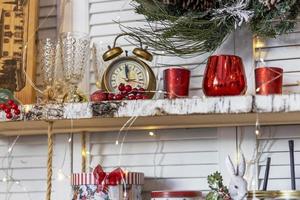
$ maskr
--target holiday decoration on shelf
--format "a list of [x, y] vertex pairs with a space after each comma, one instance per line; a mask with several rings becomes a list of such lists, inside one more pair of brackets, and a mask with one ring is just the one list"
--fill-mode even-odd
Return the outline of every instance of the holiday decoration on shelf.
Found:
[[103, 168], [99, 165], [94, 169], [93, 173], [83, 173], [73, 174], [71, 180], [73, 188], [73, 196], [72, 200], [142, 200], [141, 194], [142, 190], [142, 186], [144, 183], [144, 174], [142, 173], [129, 172], [125, 173], [121, 168], [118, 168], [109, 173], [103, 171]]
[[274, 67], [260, 67], [255, 69], [255, 82], [256, 94], [261, 95], [263, 95], [282, 94], [283, 78], [283, 70], [282, 68]]
[[164, 0], [133, 0], [138, 3], [135, 8], [136, 13], [145, 15], [148, 22], [148, 26], [138, 27], [124, 27], [124, 31], [132, 33], [138, 36], [142, 39], [143, 43], [157, 50], [157, 53], [162, 52], [169, 54], [182, 56], [202, 54], [216, 50], [224, 41], [228, 35], [245, 24], [250, 24], [251, 30], [255, 35], [267, 37], [274, 37], [277, 35], [287, 33], [291, 31], [295, 28], [296, 20], [300, 10], [300, 0], [288, 0], [284, 1], [268, 0], [227, 0], [223, 1], [211, 0], [196, 1], [190, 0], [176, 0], [172, 1]]
[[170, 99], [177, 98], [184, 98], [188, 97], [189, 93], [190, 77], [191, 72], [187, 69], [183, 68], [176, 67], [178, 68], [171, 68], [164, 70], [164, 87], [166, 92], [165, 97]]
[[225, 96], [242, 95], [246, 93], [247, 87], [246, 75], [244, 69], [243, 62], [241, 58], [237, 56], [231, 55], [214, 55], [209, 57], [207, 65], [205, 71], [203, 81], [203, 91], [206, 96]]
[[233, 200], [240, 200], [246, 198], [248, 193], [247, 186], [248, 186], [247, 182], [244, 178], [244, 177], [246, 170], [246, 163], [245, 158], [243, 154], [241, 154], [241, 157], [237, 166], [235, 167], [229, 155], [226, 159], [226, 164], [228, 172], [231, 174], [231, 179], [230, 181], [228, 190], [230, 195]]
[[5, 115], [6, 119], [10, 120], [13, 119], [18, 119], [20, 116], [21, 112], [18, 105], [17, 101], [14, 98], [12, 92], [6, 89], [0, 89], [0, 110], [1, 112], [5, 112]]
[[[151, 54], [147, 51], [147, 47], [144, 49], [141, 40], [136, 36], [132, 34], [119, 34], [115, 39], [113, 47], [109, 47], [109, 50], [103, 54], [103, 60], [108, 61], [117, 58], [107, 68], [103, 76], [102, 81], [102, 89], [105, 89], [107, 92], [114, 93], [119, 89], [121, 84], [127, 88], [123, 88], [127, 93], [133, 88], [144, 88], [148, 92], [147, 96], [151, 98], [153, 97], [156, 86], [156, 79], [152, 70], [148, 64], [141, 60], [142, 59], [146, 61], [152, 61], [153, 58]], [[121, 47], [117, 47], [116, 43], [119, 38], [126, 35], [138, 39], [140, 43], [140, 47], [133, 50], [133, 54], [136, 56], [128, 56], [128, 53], [126, 51], [126, 55], [122, 57], [118, 57], [123, 53], [123, 49]], [[128, 99], [134, 98], [128, 96]]]
[[212, 190], [207, 194], [206, 199], [207, 200], [231, 200], [231, 198], [227, 187], [223, 185], [223, 179], [220, 173], [218, 172], [216, 172], [208, 176], [207, 181], [208, 179], [209, 188]]
[[105, 91], [99, 90], [95, 92], [91, 95], [90, 100], [94, 102], [109, 101], [116, 100], [120, 101], [121, 100], [136, 100], [149, 99], [148, 94], [145, 89], [140, 87], [136, 88], [132, 88], [132, 86], [130, 85], [126, 85], [122, 83], [120, 83], [118, 87], [119, 92], [117, 93], [109, 93]]

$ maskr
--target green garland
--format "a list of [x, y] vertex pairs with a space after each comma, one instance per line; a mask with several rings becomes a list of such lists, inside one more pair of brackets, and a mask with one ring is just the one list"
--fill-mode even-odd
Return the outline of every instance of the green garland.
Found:
[[259, 0], [215, 0], [212, 7], [204, 11], [200, 10], [192, 10], [182, 9], [179, 4], [171, 5], [165, 5], [162, 1], [154, 0], [133, 0], [137, 3], [135, 7], [136, 12], [145, 16], [148, 23], [145, 27], [126, 27], [126, 32], [130, 32], [139, 36], [145, 44], [157, 50], [168, 54], [182, 56], [203, 54], [209, 52], [215, 51], [224, 41], [228, 35], [245, 24], [250, 24], [252, 32], [256, 35], [266, 37], [274, 37], [279, 34], [287, 33], [293, 30], [295, 26], [297, 17], [300, 9], [300, 0], [285, 0], [280, 1], [271, 9], [266, 6]]

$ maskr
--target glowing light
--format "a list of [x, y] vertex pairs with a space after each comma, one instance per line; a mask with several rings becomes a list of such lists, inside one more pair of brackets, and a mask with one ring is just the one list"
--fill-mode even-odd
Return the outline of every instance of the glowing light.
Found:
[[21, 183], [18, 181], [14, 182], [18, 185]]
[[65, 175], [63, 173], [61, 169], [59, 169], [57, 175], [58, 182], [59, 181], [63, 181], [65, 179]]
[[7, 182], [7, 178], [5, 176], [2, 180], [2, 182]]
[[119, 141], [117, 139], [115, 143], [117, 145], [119, 145]]
[[71, 136], [68, 140], [69, 144], [70, 143], [72, 142], [72, 138]]
[[258, 88], [257, 87], [256, 92], [259, 92], [260, 90], [260, 88]]
[[260, 131], [257, 129], [256, 128], [255, 133], [256, 135], [260, 135]]
[[155, 136], [155, 133], [151, 131], [149, 132], [149, 136], [153, 136], [151, 137]]

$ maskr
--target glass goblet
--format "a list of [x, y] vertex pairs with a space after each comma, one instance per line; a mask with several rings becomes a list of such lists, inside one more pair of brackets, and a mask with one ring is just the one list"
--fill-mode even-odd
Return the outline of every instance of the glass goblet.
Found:
[[86, 69], [89, 63], [90, 47], [90, 39], [88, 34], [83, 33], [69, 32], [67, 33], [62, 33], [60, 37], [61, 43], [61, 48], [63, 68], [63, 73], [65, 81], [70, 85], [70, 89], [67, 96], [67, 102], [79, 102], [81, 98], [77, 91], [78, 84], [82, 81]]

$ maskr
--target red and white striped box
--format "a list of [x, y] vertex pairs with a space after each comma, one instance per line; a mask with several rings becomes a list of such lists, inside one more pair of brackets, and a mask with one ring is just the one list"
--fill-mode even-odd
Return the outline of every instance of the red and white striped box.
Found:
[[102, 190], [102, 185], [97, 185], [97, 181], [92, 173], [78, 173], [72, 174], [71, 178], [71, 182], [73, 189], [73, 200], [108, 200], [106, 199], [113, 200], [118, 200], [122, 199], [127, 200], [142, 200], [141, 194], [142, 192], [142, 186], [144, 183], [144, 173], [130, 172], [126, 173], [124, 178], [125, 184], [121, 182], [114, 185], [110, 185], [106, 179], [104, 184], [107, 184], [108, 189], [108, 193], [106, 194], [103, 192], [99, 191], [99, 189]]

